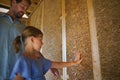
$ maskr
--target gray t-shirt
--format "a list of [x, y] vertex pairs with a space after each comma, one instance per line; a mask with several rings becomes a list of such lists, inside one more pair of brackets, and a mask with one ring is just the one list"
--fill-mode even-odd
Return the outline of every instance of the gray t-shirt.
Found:
[[[19, 54], [16, 55], [13, 49], [12, 43], [13, 41], [16, 37], [16, 36], [20, 35], [22, 31], [25, 27], [26, 26], [17, 19], [13, 21], [11, 17], [8, 15], [4, 13], [0, 13], [0, 80], [4, 80], [6, 79], [8, 80], [9, 78], [14, 65]], [[22, 51], [21, 49], [20, 53], [23, 53], [24, 49], [23, 44], [22, 47]]]

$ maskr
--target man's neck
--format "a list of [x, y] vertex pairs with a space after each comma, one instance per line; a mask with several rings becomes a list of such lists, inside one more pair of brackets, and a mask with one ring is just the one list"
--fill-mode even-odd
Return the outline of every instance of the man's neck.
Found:
[[8, 11], [7, 14], [12, 18], [13, 22], [16, 18], [13, 12], [12, 11]]

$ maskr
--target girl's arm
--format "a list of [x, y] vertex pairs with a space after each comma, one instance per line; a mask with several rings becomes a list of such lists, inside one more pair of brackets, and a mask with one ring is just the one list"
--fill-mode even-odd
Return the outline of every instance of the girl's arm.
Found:
[[81, 56], [79, 52], [77, 53], [75, 53], [75, 61], [71, 62], [52, 62], [51, 68], [60, 68], [73, 66], [78, 64], [82, 62], [83, 58], [82, 60]]
[[73, 66], [78, 64], [81, 63], [82, 59], [72, 62], [52, 62], [51, 68], [60, 68]]

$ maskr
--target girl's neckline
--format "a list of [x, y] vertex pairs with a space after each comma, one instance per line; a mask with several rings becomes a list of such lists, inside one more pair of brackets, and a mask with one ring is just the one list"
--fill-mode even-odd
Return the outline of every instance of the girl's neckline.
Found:
[[41, 54], [42, 53], [38, 53], [36, 54], [32, 53], [28, 54], [29, 53], [25, 53], [22, 55], [31, 59], [39, 59], [43, 57]]

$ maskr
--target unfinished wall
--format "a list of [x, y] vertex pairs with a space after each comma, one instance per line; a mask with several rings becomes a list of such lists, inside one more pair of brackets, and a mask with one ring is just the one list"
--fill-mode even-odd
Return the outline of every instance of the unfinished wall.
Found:
[[[96, 21], [95, 20], [96, 25], [98, 40], [99, 50], [100, 56], [101, 68], [102, 80], [120, 80], [120, 75], [119, 77], [120, 71], [120, 45], [120, 9], [120, 0], [93, 0], [94, 6], [94, 10]], [[67, 61], [72, 61], [73, 59], [73, 55], [75, 51], [79, 50], [85, 58], [81, 65], [70, 67], [68, 69], [69, 80], [94, 80], [93, 77], [92, 61], [91, 46], [89, 26], [87, 10], [87, 0], [65, 0], [65, 5], [66, 19], [65, 17], [66, 22], [66, 26], [67, 52]], [[49, 59], [57, 61], [62, 61], [61, 52], [62, 54], [62, 18], [61, 20], [62, 14], [62, 10], [61, 1], [63, 0], [43, 0], [44, 2], [44, 11], [42, 11], [43, 7], [43, 5], [38, 6], [38, 7], [31, 17], [27, 23], [29, 22], [29, 25], [32, 25], [38, 27], [38, 28], [43, 30], [44, 34], [44, 45], [42, 51], [43, 51], [43, 55]], [[46, 76], [47, 80], [63, 80], [54, 78], [52, 74], [49, 71]], [[62, 74], [62, 69], [59, 69], [60, 73], [61, 76]]]
[[[61, 34], [62, 36], [61, 30], [62, 32], [61, 27], [62, 23], [61, 25], [61, 18], [60, 20], [61, 14], [61, 0], [44, 0], [44, 13], [43, 28], [44, 34], [44, 38], [43, 42], [44, 40], [43, 53], [44, 55], [51, 60], [60, 61], [61, 61], [62, 46], [62, 42], [60, 41], [62, 41], [61, 37], [62, 39]], [[56, 80], [56, 78], [49, 72], [46, 76], [47, 79], [45, 80]], [[60, 71], [62, 70], [60, 69], [59, 69]]]
[[[68, 80], [93, 80], [92, 63], [91, 57], [90, 38], [89, 26], [88, 21], [87, 8], [86, 4], [87, 6], [86, 0], [65, 0], [65, 4], [66, 20], [66, 32], [67, 46], [66, 44], [67, 50], [67, 61], [71, 61], [73, 60], [73, 56], [75, 51], [80, 51], [84, 57], [84, 60], [81, 65], [79, 65], [71, 67], [68, 68], [68, 72], [69, 78]], [[63, 0], [44, 0], [42, 4], [44, 4], [44, 8], [40, 5], [31, 16], [29, 19], [29, 25], [35, 26], [39, 28], [40, 29], [42, 28], [44, 35], [43, 39], [44, 43], [42, 50], [44, 56], [51, 60], [60, 61], [62, 61], [62, 23], [62, 3], [61, 1]], [[61, 78], [57, 79], [50, 73], [50, 70], [46, 75], [47, 80], [62, 80]], [[60, 73], [61, 77], [62, 75], [62, 69], [59, 69]], [[44, 11], [42, 10], [43, 8], [44, 10]], [[43, 24], [42, 22], [43, 19]]]
[[[75, 66], [68, 68], [68, 72], [69, 78], [68, 80], [93, 80], [92, 65], [91, 55], [90, 40], [88, 20], [87, 16], [87, 11], [86, 0], [75, 0], [77, 1], [71, 0], [65, 0], [66, 21], [66, 28], [67, 46], [67, 61], [72, 61], [73, 59], [74, 51], [79, 50], [85, 58], [84, 63], [83, 61], [82, 65]], [[44, 39], [44, 43], [43, 52], [45, 56], [52, 60], [63, 61], [60, 59], [62, 59], [61, 55], [62, 55], [62, 19], [61, 20], [62, 14], [62, 7], [61, 0], [45, 0], [44, 5], [44, 19], [43, 23]], [[56, 80], [55, 78], [50, 75], [52, 74], [47, 74], [47, 80]], [[60, 73], [62, 70], [63, 69], [60, 69]]]
[[120, 58], [120, 0], [94, 0], [94, 5], [96, 20], [97, 30], [99, 45], [100, 56], [101, 62], [102, 79], [103, 80], [120, 80], [120, 60], [119, 62]]
[[41, 29], [41, 27], [43, 23], [42, 21], [43, 19], [42, 15], [43, 17], [43, 11], [42, 13], [43, 7], [43, 2], [41, 2], [39, 3], [38, 4], [34, 9], [33, 11], [29, 16], [29, 17], [27, 25], [33, 26], [39, 28], [37, 29]]
[[93, 80], [93, 75], [91, 55], [90, 37], [89, 26], [88, 19], [87, 8], [87, 4], [86, 0], [66, 0], [66, 22], [67, 26], [66, 24], [67, 30], [66, 28], [67, 32], [67, 55], [68, 61], [69, 61], [73, 60], [74, 51], [80, 50], [79, 51], [81, 52], [85, 59], [84, 60], [82, 64], [83, 65], [80, 65], [73, 67], [68, 68], [68, 72], [70, 79], [68, 80]]

